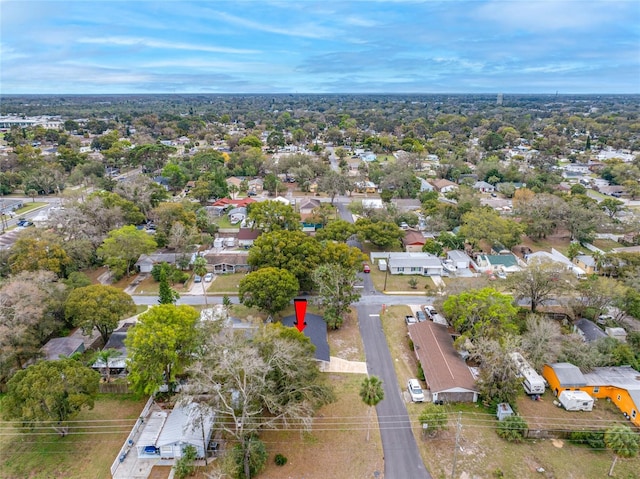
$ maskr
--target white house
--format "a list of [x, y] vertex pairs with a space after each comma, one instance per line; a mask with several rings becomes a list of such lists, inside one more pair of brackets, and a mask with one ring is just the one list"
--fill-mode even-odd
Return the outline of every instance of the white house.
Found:
[[411, 252], [395, 252], [391, 253], [381, 252], [379, 253], [371, 253], [371, 260], [373, 264], [376, 259], [383, 259], [387, 261], [388, 265], [388, 270], [390, 274], [420, 275], [427, 276], [441, 276], [443, 271], [443, 265], [439, 258], [434, 255], [429, 253]]
[[190, 445], [196, 448], [198, 458], [204, 458], [207, 447], [213, 431], [214, 415], [197, 403], [177, 404], [167, 418], [155, 445], [159, 449], [160, 459], [177, 459], [181, 457], [185, 448]]

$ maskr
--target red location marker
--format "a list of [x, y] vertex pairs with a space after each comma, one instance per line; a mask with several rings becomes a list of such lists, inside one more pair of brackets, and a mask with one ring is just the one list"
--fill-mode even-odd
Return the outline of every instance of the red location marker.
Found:
[[295, 309], [296, 321], [295, 325], [300, 332], [304, 330], [306, 323], [304, 320], [306, 312], [307, 304], [307, 299], [294, 299], [294, 305]]

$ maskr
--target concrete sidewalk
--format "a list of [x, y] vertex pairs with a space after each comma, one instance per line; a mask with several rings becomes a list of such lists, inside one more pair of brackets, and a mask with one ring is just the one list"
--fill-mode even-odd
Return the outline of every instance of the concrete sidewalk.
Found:
[[329, 364], [322, 369], [323, 372], [351, 373], [362, 374], [367, 374], [367, 367], [366, 362], [350, 361], [336, 357], [332, 356], [331, 355]]

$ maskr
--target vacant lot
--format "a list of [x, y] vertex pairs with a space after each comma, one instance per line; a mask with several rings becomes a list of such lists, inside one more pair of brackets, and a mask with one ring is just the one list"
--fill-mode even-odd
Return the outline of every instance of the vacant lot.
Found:
[[15, 429], [11, 423], [0, 422], [0, 479], [87, 479], [110, 479], [110, 467], [144, 405], [145, 400], [136, 400], [126, 396], [100, 395], [92, 411], [83, 411], [76, 419], [76, 427], [68, 436], [61, 438], [52, 429], [48, 429], [25, 432]]
[[[385, 272], [379, 270], [377, 265], [371, 265], [371, 272], [370, 274], [375, 287], [379, 291], [385, 291], [389, 292], [398, 291], [405, 291], [414, 293], [416, 295], [424, 294], [426, 290], [425, 287], [433, 289], [434, 288], [434, 284], [431, 278], [419, 275], [396, 275], [386, 274], [386, 290], [385, 287]], [[416, 279], [416, 287], [414, 290], [409, 284], [409, 280]]]
[[240, 280], [247, 274], [244, 273], [231, 274], [217, 275], [207, 288], [208, 294], [225, 294], [223, 293], [237, 294]]

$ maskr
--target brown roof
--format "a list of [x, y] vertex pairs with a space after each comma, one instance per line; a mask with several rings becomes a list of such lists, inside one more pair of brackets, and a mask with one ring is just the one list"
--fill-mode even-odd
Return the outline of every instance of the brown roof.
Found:
[[258, 229], [246, 228], [240, 228], [237, 236], [238, 240], [254, 240], [258, 238], [262, 233], [262, 230]]
[[402, 239], [404, 246], [411, 245], [419, 245], [417, 244], [424, 245], [425, 243], [425, 239], [424, 235], [420, 232], [412, 230], [407, 230], [403, 239]]
[[449, 186], [455, 186], [457, 189], [458, 185], [457, 184], [446, 179], [437, 179], [439, 180], [432, 181], [431, 184], [439, 191], [443, 188]]
[[208, 264], [217, 265], [224, 264], [237, 266], [242, 265], [248, 265], [248, 253], [242, 254], [233, 254], [214, 254], [205, 256], [207, 260]]
[[453, 347], [453, 341], [446, 326], [437, 324], [430, 321], [426, 321], [408, 325], [409, 334], [414, 344], [416, 354], [422, 366], [429, 389], [433, 392], [446, 391], [455, 388], [462, 388], [475, 391], [475, 381], [467, 365]]

